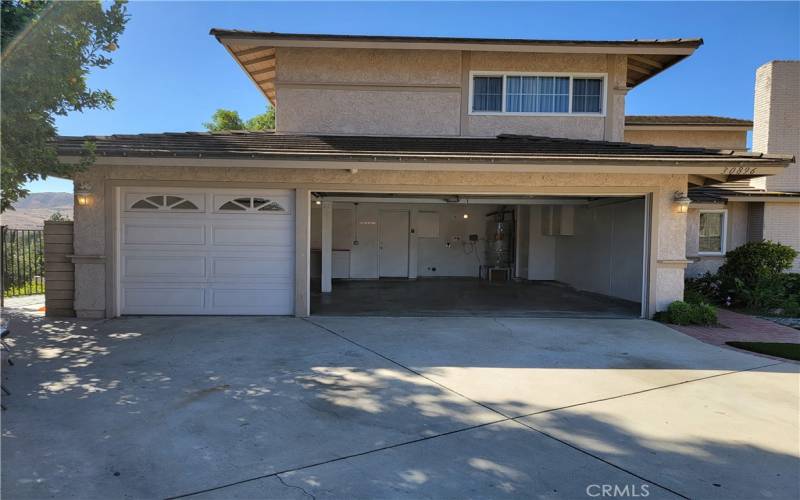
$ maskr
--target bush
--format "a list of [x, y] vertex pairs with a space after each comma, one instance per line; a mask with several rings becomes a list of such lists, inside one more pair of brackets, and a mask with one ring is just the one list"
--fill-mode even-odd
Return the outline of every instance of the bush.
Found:
[[692, 314], [692, 305], [682, 301], [675, 301], [668, 306], [666, 318], [665, 318], [668, 322], [679, 325], [687, 325], [691, 324]]
[[669, 305], [666, 313], [658, 316], [657, 319], [670, 323], [680, 325], [705, 325], [703, 326], [713, 325], [717, 323], [716, 309], [711, 305], [704, 303], [691, 304], [683, 301], [675, 301]]
[[717, 275], [706, 272], [704, 275], [693, 278], [687, 278], [685, 281], [685, 286], [684, 301], [691, 303], [718, 303], [725, 298], [720, 297], [720, 280]]
[[708, 326], [717, 324], [717, 318], [716, 309], [711, 305], [703, 303], [698, 304], [693, 304], [692, 319], [693, 324]]
[[744, 288], [752, 289], [765, 279], [777, 279], [782, 272], [790, 268], [798, 252], [788, 246], [769, 241], [747, 243], [727, 253], [725, 263], [719, 268], [719, 275], [724, 285], [729, 288], [735, 286], [735, 279], [741, 280]]

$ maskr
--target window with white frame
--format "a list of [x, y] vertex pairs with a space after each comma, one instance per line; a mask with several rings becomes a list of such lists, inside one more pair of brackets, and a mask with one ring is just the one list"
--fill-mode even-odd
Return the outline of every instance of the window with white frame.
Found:
[[473, 80], [473, 111], [498, 112], [502, 111], [503, 77], [483, 76], [476, 76]]
[[572, 96], [572, 113], [599, 113], [602, 109], [602, 95], [603, 83], [602, 79], [592, 78], [574, 78], [572, 83], [573, 87]]
[[603, 76], [503, 74], [472, 74], [471, 114], [495, 114], [499, 113], [520, 114], [603, 114], [604, 108], [605, 80]]
[[699, 254], [712, 255], [721, 255], [725, 253], [726, 221], [726, 211], [722, 210], [715, 210], [711, 211], [700, 211], [699, 216]]
[[551, 113], [569, 113], [569, 77], [541, 76], [510, 76], [506, 77], [506, 112]]

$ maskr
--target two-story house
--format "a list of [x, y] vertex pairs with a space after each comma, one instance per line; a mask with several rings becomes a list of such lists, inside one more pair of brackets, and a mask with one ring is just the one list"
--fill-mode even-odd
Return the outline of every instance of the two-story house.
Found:
[[[275, 132], [175, 133], [95, 137], [97, 163], [75, 178], [77, 201], [74, 226], [74, 304], [65, 302], [83, 317], [111, 317], [127, 314], [343, 314], [507, 311], [648, 316], [682, 297], [687, 241], [688, 184], [705, 185], [778, 174], [789, 165], [792, 155], [625, 143], [625, 96], [640, 84], [694, 53], [703, 40], [576, 41], [285, 34], [211, 30], [277, 111]], [[80, 156], [85, 137], [62, 137], [58, 151], [66, 159]]]

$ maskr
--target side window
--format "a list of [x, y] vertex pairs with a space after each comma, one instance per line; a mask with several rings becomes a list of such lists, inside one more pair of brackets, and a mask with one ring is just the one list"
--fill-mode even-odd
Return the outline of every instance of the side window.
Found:
[[725, 253], [725, 235], [726, 213], [723, 211], [709, 211], [705, 212], [701, 211], [699, 215], [699, 254], [721, 255]]

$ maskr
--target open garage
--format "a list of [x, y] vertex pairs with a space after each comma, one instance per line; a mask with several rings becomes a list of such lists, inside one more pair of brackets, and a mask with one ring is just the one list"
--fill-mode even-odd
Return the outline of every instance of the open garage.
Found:
[[645, 196], [551, 196], [426, 194], [332, 193], [312, 192], [311, 229], [311, 313], [319, 315], [382, 315], [391, 316], [422, 315], [467, 316], [471, 315], [641, 317], [647, 253], [647, 205]]

